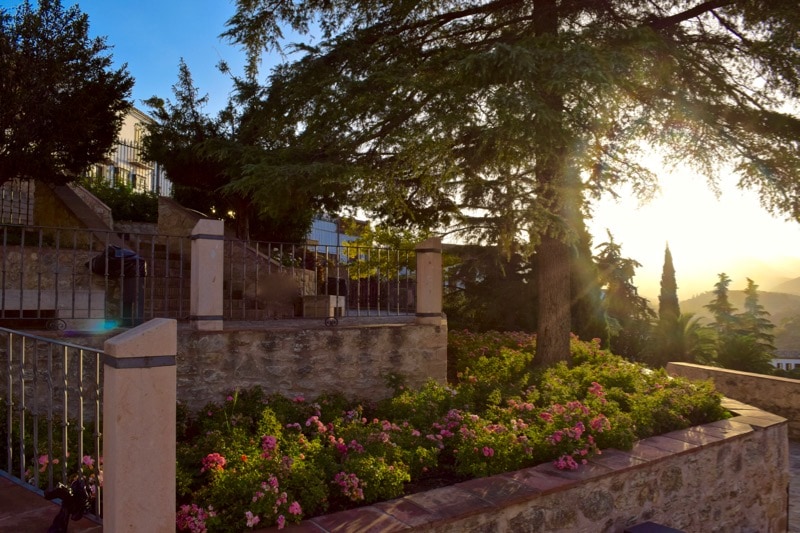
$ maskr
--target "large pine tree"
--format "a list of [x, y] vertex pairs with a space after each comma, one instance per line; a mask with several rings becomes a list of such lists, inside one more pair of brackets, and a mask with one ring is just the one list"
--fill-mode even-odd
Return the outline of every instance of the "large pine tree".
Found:
[[[287, 24], [301, 33], [318, 26], [318, 42], [299, 46], [300, 53], [274, 71], [264, 112], [282, 120], [282, 128], [273, 133], [294, 147], [294, 161], [307, 161], [305, 170], [294, 168], [299, 179], [346, 183], [350, 201], [368, 209], [373, 216], [406, 224], [458, 226], [470, 240], [506, 246], [513, 241], [536, 247], [538, 259], [537, 363], [545, 364], [569, 357], [571, 248], [588, 198], [626, 182], [645, 194], [653, 190], [657, 177], [636, 159], [645, 143], [661, 148], [676, 161], [692, 161], [714, 184], [720, 161], [730, 161], [739, 173], [741, 186], [759, 189], [765, 207], [800, 217], [800, 150], [800, 123], [791, 106], [800, 93], [800, 50], [797, 46], [800, 11], [783, 0], [653, 0], [649, 1], [469, 0], [410, 2], [391, 0], [239, 0], [225, 35], [248, 48], [252, 76], [264, 49], [279, 46]], [[254, 160], [237, 184], [243, 192], [269, 190], [275, 164], [265, 157], [263, 165]]]
[[599, 245], [596, 260], [600, 280], [604, 290], [604, 302], [609, 325], [610, 348], [616, 354], [635, 360], [641, 360], [646, 352], [646, 346], [650, 336], [651, 322], [656, 315], [649, 306], [647, 299], [638, 294], [638, 290], [633, 281], [636, 269], [642, 266], [635, 260], [623, 257], [621, 251], [621, 245], [615, 241], [609, 231], [609, 240]]
[[772, 332], [776, 326], [769, 319], [770, 314], [759, 301], [758, 286], [752, 279], [747, 278], [747, 286], [744, 291], [745, 295], [744, 307], [744, 311], [736, 316], [740, 330], [743, 334], [751, 336], [769, 352], [774, 352], [775, 348], [774, 343], [775, 337]]
[[20, 3], [13, 14], [0, 5], [0, 183], [13, 179], [35, 179], [51, 183], [61, 184], [76, 180], [89, 166], [102, 160], [115, 142], [125, 114], [131, 106], [129, 98], [133, 82], [125, 66], [114, 70], [109, 47], [102, 37], [89, 37], [88, 17], [76, 5], [64, 8], [59, 0], [40, 0], [34, 4], [26, 0]]
[[736, 309], [730, 301], [729, 296], [729, 287], [732, 280], [724, 273], [720, 273], [713, 292], [714, 297], [710, 303], [703, 306], [709, 310], [714, 318], [714, 327], [721, 342], [728, 338], [736, 334], [736, 330], [737, 320], [735, 314]]
[[717, 333], [717, 363], [726, 368], [743, 371], [761, 373], [771, 373], [772, 369], [771, 361], [774, 351], [772, 329], [774, 325], [766, 318], [769, 314], [758, 302], [757, 285], [748, 277], [748, 285], [745, 291], [745, 312], [736, 314], [737, 309], [729, 302], [729, 286], [732, 280], [723, 272], [714, 288], [715, 299], [705, 306], [713, 315], [715, 319], [714, 327]]

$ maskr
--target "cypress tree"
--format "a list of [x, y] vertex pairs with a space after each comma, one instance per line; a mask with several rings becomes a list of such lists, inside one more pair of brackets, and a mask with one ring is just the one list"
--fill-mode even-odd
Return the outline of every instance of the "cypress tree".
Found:
[[677, 294], [677, 287], [672, 256], [668, 244], [665, 249], [664, 262], [662, 270], [661, 282], [659, 300], [659, 317], [660, 321], [668, 321], [676, 323], [680, 314], [679, 302]]
[[682, 360], [686, 358], [684, 343], [684, 329], [685, 324], [680, 321], [680, 313], [675, 274], [671, 253], [667, 244], [665, 251], [662, 273], [659, 300], [658, 319], [651, 342], [649, 353], [649, 362], [654, 366], [663, 366], [670, 360]]

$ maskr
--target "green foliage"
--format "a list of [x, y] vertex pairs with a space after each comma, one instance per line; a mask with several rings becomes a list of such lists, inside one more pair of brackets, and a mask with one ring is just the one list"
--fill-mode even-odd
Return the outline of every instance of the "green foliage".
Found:
[[680, 314], [679, 300], [677, 294], [677, 285], [675, 277], [675, 270], [673, 264], [672, 256], [668, 246], [666, 246], [660, 288], [658, 317], [660, 322], [676, 322]]
[[104, 180], [83, 179], [80, 184], [109, 207], [115, 220], [120, 221], [128, 221], [154, 223], [158, 223], [158, 194], [147, 191], [138, 191], [126, 184], [111, 185]]
[[15, 12], [0, 7], [0, 133], [0, 183], [13, 178], [34, 179], [57, 184], [73, 181], [91, 164], [101, 161], [115, 142], [124, 115], [130, 107], [129, 97], [134, 82], [124, 67], [113, 70], [109, 48], [103, 37], [90, 38], [88, 18], [76, 5], [64, 9], [60, 0], [42, 0], [32, 3], [26, 0], [18, 5]]
[[[538, 255], [523, 247], [506, 252], [498, 247], [460, 245], [445, 247], [445, 272], [446, 280], [443, 306], [451, 328], [475, 331], [536, 331], [538, 324]], [[582, 338], [599, 338], [608, 344], [608, 329], [597, 267], [591, 255], [591, 237], [584, 228], [571, 252], [570, 275], [571, 309], [571, 329]]]
[[[0, 425], [0, 448], [3, 457], [11, 458], [8, 473], [13, 476], [17, 475], [25, 482], [40, 490], [55, 489], [60, 482], [68, 486], [79, 477], [83, 478], [91, 499], [90, 504], [92, 512], [96, 512], [98, 488], [102, 485], [102, 454], [95, 444], [95, 423], [88, 420], [82, 420], [83, 428], [83, 442], [80, 443], [80, 426], [77, 419], [65, 419], [56, 412], [49, 417], [14, 408], [9, 418]], [[9, 406], [5, 398], [0, 398], [0, 412], [9, 414]], [[83, 456], [74, 453], [79, 449], [79, 442], [83, 450]], [[20, 458], [20, 450], [24, 450], [25, 456]], [[5, 446], [10, 443], [11, 451]], [[65, 441], [68, 447], [64, 448]]]
[[717, 332], [717, 363], [726, 368], [757, 373], [771, 374], [773, 370], [771, 362], [775, 349], [773, 344], [774, 336], [771, 332], [774, 326], [768, 319], [769, 314], [758, 302], [757, 285], [748, 277], [748, 285], [745, 291], [745, 312], [736, 314], [736, 309], [729, 301], [728, 290], [731, 280], [726, 274], [721, 273], [714, 292], [715, 296], [714, 300], [705, 306], [713, 313], [715, 320], [714, 326]]
[[[570, 327], [569, 250], [578, 238], [579, 220], [590, 211], [589, 199], [629, 186], [643, 199], [656, 190], [656, 173], [639, 163], [648, 145], [666, 154], [667, 162], [690, 162], [713, 185], [727, 160], [738, 174], [740, 186], [757, 190], [766, 209], [795, 218], [800, 214], [800, 152], [796, 149], [800, 131], [796, 102], [800, 83], [800, 55], [795, 45], [800, 19], [782, 3], [653, 1], [647, 2], [544, 2], [437, 2], [275, 1], [241, 2], [224, 35], [247, 49], [249, 79], [255, 79], [263, 49], [281, 48], [287, 26], [303, 35], [315, 27], [316, 42], [299, 44], [298, 53], [273, 70], [263, 103], [264, 120], [296, 157], [279, 169], [267, 158], [265, 171], [249, 173], [247, 191], [268, 190], [275, 173], [286, 179], [290, 170], [319, 183], [342, 183], [348, 199], [377, 219], [426, 228], [441, 226], [460, 231], [465, 242], [495, 245], [505, 252], [531, 245], [543, 250], [537, 279], [538, 311], [540, 362], [566, 358]], [[643, 321], [616, 344], [627, 356], [638, 357], [649, 326]], [[470, 306], [459, 295], [456, 309], [469, 312]]]
[[[340, 203], [334, 198], [333, 191], [342, 196], [345, 191], [336, 180], [309, 177], [296, 163], [295, 156], [302, 159], [303, 154], [287, 153], [283, 136], [272, 129], [270, 122], [275, 118], [261, 112], [262, 91], [250, 81], [233, 77], [235, 90], [226, 108], [215, 117], [209, 116], [204, 110], [207, 99], [194, 84], [187, 64], [180, 62], [177, 84], [173, 86], [174, 102], [155, 97], [146, 101], [158, 122], [148, 126], [148, 134], [144, 142], [145, 157], [162, 164], [175, 185], [174, 190], [176, 200], [190, 208], [226, 219], [234, 227], [239, 238], [278, 242], [298, 242], [304, 239], [315, 215], [321, 212], [335, 210]], [[231, 73], [222, 65], [224, 73]]]
[[721, 341], [734, 333], [736, 328], [735, 307], [730, 303], [729, 296], [729, 288], [731, 281], [730, 277], [723, 273], [718, 274], [718, 281], [715, 285], [714, 294], [714, 299], [708, 304], [704, 306], [710, 311], [714, 318], [714, 326]]
[[621, 245], [615, 242], [612, 235], [608, 232], [609, 241], [599, 245], [596, 259], [601, 283], [605, 293], [604, 302], [609, 323], [611, 351], [633, 360], [643, 360], [647, 345], [651, 332], [651, 321], [656, 315], [650, 308], [646, 298], [639, 296], [637, 288], [633, 283], [636, 268], [641, 266], [636, 260], [622, 257]]
[[717, 363], [722, 367], [741, 371], [765, 374], [771, 374], [774, 368], [771, 363], [773, 356], [773, 352], [765, 348], [754, 336], [737, 334], [726, 337], [720, 341]]
[[714, 364], [718, 350], [717, 333], [712, 326], [701, 324], [699, 317], [695, 317], [693, 313], [682, 313], [674, 322], [669, 320], [663, 321], [659, 320], [655, 325], [645, 357], [647, 363], [655, 367], [662, 367], [671, 361], [683, 361], [701, 364]]
[[344, 233], [348, 235], [358, 235], [356, 239], [343, 242], [344, 247], [342, 251], [347, 258], [348, 270], [351, 279], [366, 278], [378, 278], [382, 280], [396, 280], [400, 277], [405, 278], [414, 273], [416, 269], [416, 254], [413, 250], [417, 244], [429, 237], [428, 232], [415, 232], [398, 228], [391, 228], [383, 225], [361, 224], [351, 220], [344, 223]]
[[572, 364], [561, 363], [545, 370], [530, 372], [530, 359], [535, 356], [535, 339], [530, 334], [450, 332], [450, 356], [461, 371], [450, 387], [432, 381], [417, 390], [408, 389], [400, 376], [388, 377], [396, 394], [376, 405], [346, 400], [338, 395], [324, 395], [311, 402], [274, 395], [265, 396], [260, 389], [233, 392], [219, 405], [211, 404], [188, 419], [181, 417], [178, 450], [178, 530], [188, 529], [191, 517], [197, 519], [211, 531], [242, 531], [250, 525], [270, 526], [400, 496], [420, 485], [446, 483], [509, 471], [551, 461], [560, 469], [576, 469], [604, 447], [629, 448], [635, 439], [727, 417], [711, 385], [670, 378], [663, 371], [651, 371], [601, 349], [599, 339], [587, 343], [571, 338]]
[[744, 292], [745, 294], [744, 311], [736, 316], [739, 323], [739, 329], [745, 334], [753, 336], [767, 351], [774, 352], [775, 348], [774, 344], [775, 340], [775, 336], [772, 332], [776, 326], [769, 319], [770, 314], [759, 302], [758, 285], [756, 285], [752, 279], [747, 278], [747, 286]]

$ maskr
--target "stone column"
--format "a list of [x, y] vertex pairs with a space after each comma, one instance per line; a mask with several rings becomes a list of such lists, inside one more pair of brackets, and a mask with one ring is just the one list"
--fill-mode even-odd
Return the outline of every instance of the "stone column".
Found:
[[223, 276], [224, 222], [220, 220], [203, 219], [198, 221], [192, 231], [191, 260], [190, 321], [194, 328], [200, 330], [213, 330], [217, 331], [223, 329]]
[[443, 277], [442, 266], [442, 248], [441, 239], [433, 237], [426, 240], [416, 246], [417, 269], [416, 324], [441, 325], [443, 321], [442, 306]]
[[176, 448], [176, 376], [177, 324], [175, 320], [160, 318], [148, 322], [107, 340], [104, 345], [103, 416], [103, 530], [110, 532], [175, 532]]

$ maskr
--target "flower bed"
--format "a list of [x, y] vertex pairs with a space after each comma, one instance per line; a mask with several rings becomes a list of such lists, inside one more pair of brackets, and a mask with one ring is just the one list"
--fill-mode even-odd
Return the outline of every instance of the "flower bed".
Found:
[[341, 396], [323, 395], [313, 400], [264, 395], [259, 388], [239, 391], [193, 415], [184, 412], [179, 416], [177, 529], [188, 531], [240, 531], [249, 527], [276, 525], [394, 498], [424, 488], [507, 472], [551, 461], [557, 468], [571, 471], [604, 448], [630, 449], [635, 440], [728, 417], [710, 384], [671, 379], [662, 371], [650, 371], [599, 349], [597, 342], [572, 341], [572, 362], [533, 372], [529, 368], [535, 349], [535, 338], [521, 334], [475, 334], [451, 333], [449, 356], [458, 380], [449, 386], [431, 383], [418, 390], [408, 390], [396, 375], [389, 378], [395, 392], [392, 398], [376, 404], [349, 401]]

